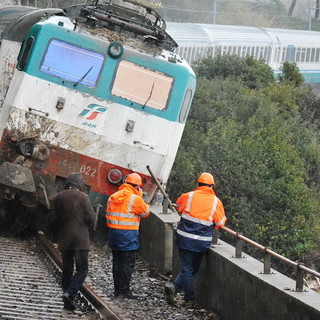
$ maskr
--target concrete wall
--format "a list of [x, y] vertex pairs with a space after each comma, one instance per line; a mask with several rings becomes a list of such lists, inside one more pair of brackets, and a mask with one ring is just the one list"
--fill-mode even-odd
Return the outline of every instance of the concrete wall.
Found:
[[197, 276], [196, 285], [196, 299], [203, 307], [221, 314], [224, 320], [310, 320], [320, 319], [320, 295], [310, 289], [304, 288], [306, 292], [295, 292], [296, 285], [295, 281], [272, 269], [272, 274], [262, 274], [263, 270], [263, 264], [249, 256], [242, 258], [234, 258], [235, 252], [235, 248], [220, 240], [219, 244], [209, 250], [205, 257]]
[[152, 206], [151, 209], [152, 214], [147, 218], [141, 220], [140, 237], [141, 241], [140, 254], [150, 265], [163, 275], [171, 274], [173, 267], [173, 240], [174, 234], [173, 229], [173, 225], [179, 221], [180, 217], [175, 214], [162, 214], [162, 206]]
[[[219, 239], [219, 244], [211, 248], [206, 254], [196, 278], [196, 300], [200, 305], [208, 310], [215, 311], [226, 320], [315, 320], [320, 319], [320, 295], [310, 289], [305, 288], [306, 292], [295, 292], [296, 282], [272, 269], [272, 274], [263, 274], [263, 263], [249, 256], [241, 258], [234, 258], [235, 248]], [[173, 225], [179, 221], [179, 216], [171, 214], [161, 214], [159, 207], [157, 213], [142, 221], [141, 228], [141, 249], [140, 253], [145, 260], [158, 271], [163, 274], [172, 273], [176, 276], [177, 251], [173, 241], [174, 237]]]

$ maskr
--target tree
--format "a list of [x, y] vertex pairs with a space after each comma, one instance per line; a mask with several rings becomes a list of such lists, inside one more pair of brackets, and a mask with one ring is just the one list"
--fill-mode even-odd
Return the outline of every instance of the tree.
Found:
[[215, 58], [209, 57], [202, 60], [194, 65], [196, 72], [203, 77], [210, 78], [219, 77], [224, 79], [229, 78], [235, 79], [244, 82], [250, 89], [262, 88], [275, 81], [272, 70], [263, 60], [257, 60], [250, 56], [244, 58], [234, 55], [220, 55], [218, 52]]
[[[262, 61], [252, 66], [246, 57], [244, 65], [234, 57], [228, 57], [229, 61], [217, 57], [210, 60], [205, 59], [195, 67], [198, 77], [198, 85], [193, 105], [184, 132], [172, 173], [168, 182], [168, 192], [174, 201], [180, 194], [196, 187], [196, 179], [202, 171], [213, 172], [216, 182], [218, 195], [225, 204], [229, 227], [278, 252], [284, 254], [293, 259], [301, 258], [303, 254], [319, 244], [318, 234], [320, 227], [318, 209], [320, 204], [319, 189], [320, 165], [319, 136], [314, 113], [301, 104], [310, 89], [302, 86], [297, 87], [295, 82], [285, 81], [277, 83], [272, 80], [266, 81], [267, 73]], [[252, 76], [248, 78], [248, 70], [252, 70]]]
[[317, 20], [319, 18], [320, 6], [320, 0], [316, 0], [316, 4], [315, 17]]
[[289, 10], [288, 15], [289, 16], [291, 17], [293, 13], [296, 3], [296, 0], [292, 0]]
[[295, 87], [299, 87], [304, 84], [304, 79], [299, 70], [299, 69], [295, 63], [284, 62], [282, 67], [281, 68], [281, 73], [278, 78], [280, 82], [287, 82], [285, 81], [292, 83]]

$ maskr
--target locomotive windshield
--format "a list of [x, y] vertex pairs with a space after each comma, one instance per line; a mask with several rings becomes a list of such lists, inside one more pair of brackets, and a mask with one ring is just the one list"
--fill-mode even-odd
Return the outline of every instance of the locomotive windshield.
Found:
[[118, 67], [113, 86], [111, 91], [113, 95], [117, 96], [154, 109], [163, 110], [166, 108], [170, 95], [173, 84], [173, 78], [163, 73], [143, 67], [128, 61], [121, 61]]
[[61, 79], [73, 82], [75, 86], [81, 83], [83, 85], [90, 87], [95, 87], [104, 59], [103, 55], [57, 40], [52, 40], [49, 45], [40, 69], [42, 72], [59, 77]]

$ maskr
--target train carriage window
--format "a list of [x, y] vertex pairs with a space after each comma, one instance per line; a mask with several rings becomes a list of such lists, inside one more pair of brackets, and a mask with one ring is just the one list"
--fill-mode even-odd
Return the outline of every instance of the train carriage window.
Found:
[[298, 51], [300, 50], [292, 45], [288, 45], [287, 48], [286, 52], [286, 56], [285, 61], [288, 62], [292, 62], [297, 61], [296, 59], [297, 53], [299, 56], [300, 58], [300, 54], [298, 54]]
[[183, 47], [182, 54], [182, 56], [186, 58], [188, 48], [187, 47]]
[[236, 55], [237, 49], [236, 45], [235, 47], [234, 45], [232, 48], [232, 54], [235, 55]]
[[264, 48], [266, 47], [260, 47], [259, 50], [259, 59], [265, 59], [264, 54]]
[[272, 49], [268, 47], [265, 47], [265, 53], [264, 57], [265, 61], [269, 62], [270, 61], [270, 57], [271, 55]]
[[240, 57], [244, 57], [246, 52], [246, 46], [242, 46], [241, 48]]
[[256, 48], [254, 45], [251, 49], [251, 56], [254, 57], [256, 56]]
[[295, 59], [296, 62], [301, 62], [301, 48], [296, 48], [296, 52]]
[[144, 106], [159, 110], [163, 110], [166, 108], [173, 84], [174, 79], [171, 77], [161, 72], [143, 67], [128, 61], [121, 61], [118, 67], [113, 86], [111, 91], [113, 95], [129, 100]]
[[280, 63], [282, 58], [282, 49], [284, 48], [280, 47], [277, 47], [276, 59], [276, 63]]
[[310, 62], [311, 60], [311, 50], [312, 49], [308, 48], [306, 50], [306, 62]]
[[319, 62], [320, 60], [320, 48], [318, 48], [317, 47], [316, 52], [315, 62]]
[[282, 61], [282, 63], [286, 61], [287, 53], [287, 47], [282, 47], [282, 55], [280, 61], [281, 63]]
[[52, 40], [49, 45], [40, 68], [41, 71], [47, 74], [52, 75], [71, 82], [75, 85], [81, 84], [90, 87], [95, 87], [104, 60], [104, 56], [96, 52], [90, 51], [74, 45], [56, 40]]
[[301, 62], [306, 62], [306, 48], [301, 48]]
[[190, 53], [191, 55], [191, 59], [188, 61], [191, 61], [191, 64], [195, 59], [196, 61], [196, 48], [195, 47], [191, 47]]
[[311, 52], [310, 62], [315, 62], [315, 56], [316, 50], [317, 49], [313, 48], [312, 47]]
[[257, 47], [256, 54], [256, 59], [259, 59], [257, 60], [262, 59], [261, 52], [261, 47], [259, 47], [261, 46]]
[[280, 53], [279, 47], [275, 47], [274, 50], [273, 62], [277, 63], [279, 60], [279, 51]]
[[193, 61], [191, 60], [192, 56], [192, 47], [188, 47], [187, 56], [187, 61]]
[[221, 47], [222, 53], [222, 55], [227, 55], [228, 53], [228, 46], [223, 46]]
[[205, 48], [206, 47], [201, 47], [199, 50], [199, 57], [200, 59], [199, 60], [205, 57], [205, 51], [206, 53]]

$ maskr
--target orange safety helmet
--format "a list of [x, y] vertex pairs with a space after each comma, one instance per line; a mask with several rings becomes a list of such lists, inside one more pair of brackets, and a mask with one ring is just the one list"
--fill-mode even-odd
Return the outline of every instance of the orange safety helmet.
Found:
[[128, 175], [125, 180], [125, 183], [130, 183], [136, 185], [138, 185], [140, 188], [142, 185], [142, 180], [139, 174], [135, 173], [132, 173]]
[[213, 177], [212, 174], [208, 173], [203, 173], [199, 176], [198, 181], [198, 183], [201, 183], [211, 185], [215, 185], [215, 182]]

